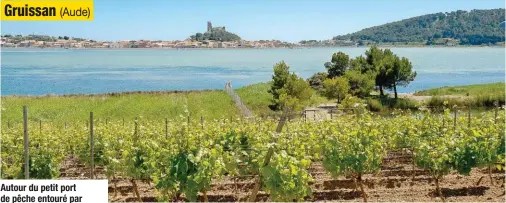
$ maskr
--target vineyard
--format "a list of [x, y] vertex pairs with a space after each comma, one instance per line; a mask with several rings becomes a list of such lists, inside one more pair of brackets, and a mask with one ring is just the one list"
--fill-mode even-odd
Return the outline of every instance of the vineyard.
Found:
[[[301, 119], [286, 119], [287, 111], [278, 119], [220, 119], [208, 120], [193, 118], [188, 114], [170, 120], [145, 120], [141, 117], [135, 120], [104, 120], [100, 118], [83, 119], [81, 123], [45, 123], [29, 120], [26, 127], [29, 133], [29, 145], [28, 176], [32, 179], [109, 179], [109, 201], [323, 201], [327, 200], [342, 201], [504, 201], [505, 113], [504, 107], [473, 114], [466, 109], [450, 108], [435, 112], [425, 108], [415, 112], [407, 111], [395, 111], [389, 116], [380, 116], [358, 108], [352, 112], [321, 121], [308, 121]], [[24, 124], [20, 122], [2, 125], [1, 154], [1, 179], [22, 179], [26, 177], [25, 171]]]

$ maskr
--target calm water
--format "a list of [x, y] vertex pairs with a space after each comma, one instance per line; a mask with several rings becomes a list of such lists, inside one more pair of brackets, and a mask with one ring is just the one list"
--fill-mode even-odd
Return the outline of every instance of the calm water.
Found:
[[[1, 90], [3, 95], [29, 95], [114, 92], [127, 91], [222, 89], [226, 81], [231, 81], [234, 88], [246, 85], [271, 80], [272, 65], [282, 60], [290, 64], [290, 69], [306, 79], [314, 73], [325, 70], [323, 64], [330, 59], [333, 52], [342, 51], [353, 57], [363, 54], [367, 48], [315, 48], [311, 49], [231, 49], [209, 50], [137, 50], [133, 49], [123, 50], [71, 50], [59, 49], [55, 50], [27, 49], [1, 49]], [[409, 92], [448, 85], [459, 85], [505, 81], [505, 49], [499, 48], [392, 48], [395, 54], [409, 58], [418, 74], [417, 78], [409, 86], [399, 88], [399, 92]]]

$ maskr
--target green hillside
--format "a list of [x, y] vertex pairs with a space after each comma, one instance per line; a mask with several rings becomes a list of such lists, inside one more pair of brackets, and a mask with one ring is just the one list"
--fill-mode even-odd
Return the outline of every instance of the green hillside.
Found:
[[447, 86], [420, 91], [415, 93], [415, 95], [420, 96], [432, 96], [453, 95], [469, 96], [488, 95], [500, 95], [504, 96], [505, 88], [505, 83], [501, 82], [497, 82], [499, 83], [480, 84], [460, 86]]
[[197, 33], [189, 37], [193, 40], [200, 41], [206, 40], [225, 41], [237, 41], [242, 39], [237, 35], [233, 33], [226, 31], [224, 27], [215, 27], [217, 28], [212, 28], [211, 30], [204, 33]]
[[370, 42], [375, 43], [392, 43], [399, 42], [403, 43], [416, 42], [424, 43], [429, 45], [434, 44], [449, 44], [447, 43], [466, 45], [473, 45], [492, 44], [505, 41], [504, 33], [504, 29], [501, 23], [503, 23], [505, 18], [505, 9], [492, 9], [488, 10], [481, 10], [463, 11], [461, 10], [448, 13], [437, 13], [420, 16], [369, 28], [353, 33], [334, 37], [333, 40], [350, 40], [362, 44]]

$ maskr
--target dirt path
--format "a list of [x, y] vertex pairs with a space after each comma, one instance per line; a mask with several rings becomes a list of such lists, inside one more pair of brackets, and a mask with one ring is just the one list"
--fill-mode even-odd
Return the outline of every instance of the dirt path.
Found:
[[[304, 110], [305, 112], [305, 119], [308, 121], [315, 121], [326, 120], [334, 118], [338, 116], [339, 116], [339, 112], [335, 112], [335, 110], [333, 114], [330, 113], [330, 109], [335, 109], [337, 105], [336, 103], [324, 103], [326, 104], [321, 104], [315, 107], [309, 107]], [[400, 98], [404, 98], [412, 100], [418, 102], [424, 102], [429, 100], [434, 96], [417, 96], [412, 93], [399, 93], [398, 96]], [[472, 98], [468, 96], [454, 95], [442, 95], [444, 96], [439, 96], [440, 98], [459, 99], [466, 100], [464, 99], [468, 99]], [[395, 96], [393, 94], [389, 94], [390, 98]]]
[[254, 116], [251, 110], [249, 110], [247, 106], [243, 103], [238, 94], [237, 95], [233, 89], [232, 90], [231, 82], [227, 82], [225, 86], [225, 91], [233, 98], [236, 105], [239, 109], [242, 115], [247, 118], [252, 117]]

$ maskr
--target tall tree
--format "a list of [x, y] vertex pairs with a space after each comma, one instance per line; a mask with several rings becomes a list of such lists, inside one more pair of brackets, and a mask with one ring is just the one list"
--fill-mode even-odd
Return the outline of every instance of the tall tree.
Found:
[[380, 95], [384, 96], [383, 88], [388, 88], [389, 90], [392, 86], [391, 79], [390, 80], [391, 75], [389, 75], [394, 67], [397, 56], [394, 55], [389, 49], [385, 49], [383, 53], [382, 59], [379, 62], [377, 69], [375, 81], [376, 85], [379, 87], [380, 91]]
[[394, 61], [393, 66], [392, 68], [387, 70], [388, 80], [389, 85], [394, 91], [396, 100], [398, 97], [397, 90], [397, 86], [407, 86], [410, 82], [414, 80], [417, 74], [416, 71], [411, 70], [413, 69], [411, 62], [408, 59], [404, 57], [400, 58], [396, 56], [394, 56]]
[[308, 77], [307, 81], [312, 88], [318, 91], [322, 90], [323, 86], [323, 81], [328, 78], [328, 74], [324, 72], [320, 72], [313, 74], [309, 79]]
[[367, 59], [361, 55], [353, 59], [350, 59], [350, 70], [356, 70], [361, 72], [362, 73], [366, 73], [375, 72], [375, 70], [373, 66], [368, 64]]
[[195, 40], [200, 41], [204, 40], [203, 39], [203, 34], [201, 33], [196, 33], [195, 36]]
[[287, 107], [294, 111], [302, 110], [307, 103], [308, 105], [313, 94], [313, 90], [306, 81], [302, 78], [298, 77], [295, 73], [291, 73], [288, 78], [284, 86], [280, 91], [279, 100], [279, 105], [280, 109]]
[[324, 80], [323, 84], [324, 90], [324, 94], [327, 98], [332, 99], [337, 99], [337, 103], [340, 103], [343, 98], [344, 100], [344, 98], [350, 89], [349, 83], [346, 77], [336, 77], [334, 78], [329, 78], [325, 80]]
[[328, 76], [329, 78], [338, 77], [344, 75], [345, 71], [348, 70], [349, 64], [349, 56], [342, 52], [337, 52], [339, 53], [334, 53], [332, 56], [331, 62], [326, 62], [324, 65], [325, 67], [328, 71]]
[[281, 61], [273, 66], [273, 69], [274, 73], [272, 77], [272, 83], [271, 88], [268, 92], [272, 94], [273, 96], [271, 108], [274, 110], [279, 110], [280, 106], [279, 105], [281, 90], [284, 87], [288, 80], [290, 75], [289, 70], [289, 66], [283, 61]]
[[392, 54], [392, 52], [388, 49], [384, 51], [380, 49], [375, 46], [373, 46], [368, 50], [366, 52], [366, 59], [367, 63], [376, 74], [375, 82], [378, 87], [380, 91], [380, 95], [384, 95], [383, 88], [385, 87], [386, 81], [386, 70], [384, 69], [384, 65], [382, 61], [384, 57], [385, 54]]
[[376, 46], [371, 46], [368, 50], [367, 49], [365, 54], [366, 56], [366, 60], [368, 64], [373, 66], [376, 68], [380, 62], [383, 56], [383, 50], [380, 49]]
[[370, 94], [373, 90], [375, 85], [375, 73], [362, 73], [358, 70], [350, 70], [352, 71], [347, 71], [344, 76], [349, 82], [350, 91], [349, 92], [354, 96], [360, 97], [362, 98], [370, 96]]

